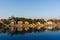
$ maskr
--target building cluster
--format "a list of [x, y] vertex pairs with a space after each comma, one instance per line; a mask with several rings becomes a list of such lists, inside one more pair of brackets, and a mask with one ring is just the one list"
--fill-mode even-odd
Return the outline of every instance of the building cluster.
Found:
[[11, 31], [15, 31], [15, 30], [19, 31], [23, 31], [34, 30], [40, 30], [44, 28], [50, 30], [57, 28], [60, 29], [60, 22], [54, 23], [56, 22], [51, 21], [47, 21], [43, 23], [42, 23], [39, 21], [38, 21], [35, 23], [31, 22], [33, 23], [30, 23], [27, 21], [22, 22], [24, 21], [17, 21], [17, 22], [13, 19], [11, 19], [8, 24], [5, 24], [1, 19], [0, 22], [0, 29], [7, 29], [7, 28]]

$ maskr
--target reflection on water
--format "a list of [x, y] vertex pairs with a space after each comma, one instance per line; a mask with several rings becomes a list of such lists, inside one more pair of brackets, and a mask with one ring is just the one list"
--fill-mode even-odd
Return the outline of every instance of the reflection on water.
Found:
[[33, 30], [23, 31], [17, 32], [19, 31], [10, 32], [12, 31], [6, 31], [0, 32], [0, 40], [60, 40], [60, 30], [56, 29], [52, 30], [44, 29], [40, 29], [42, 30]]
[[9, 33], [8, 32], [4, 33], [0, 33], [0, 40], [60, 40], [60, 31], [53, 31], [43, 30], [45, 31], [41, 31], [31, 32], [21, 32]]

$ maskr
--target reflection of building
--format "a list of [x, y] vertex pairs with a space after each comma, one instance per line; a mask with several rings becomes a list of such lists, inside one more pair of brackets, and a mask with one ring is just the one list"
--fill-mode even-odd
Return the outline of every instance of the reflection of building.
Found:
[[11, 26], [14, 26], [16, 22], [13, 20], [11, 20], [10, 23]]
[[17, 25], [17, 29], [18, 31], [22, 31], [23, 29], [23, 21], [18, 21]]
[[54, 22], [50, 21], [49, 21], [45, 23], [45, 28], [50, 29], [52, 29], [56, 27], [56, 24]]
[[14, 31], [15, 26], [16, 22], [15, 20], [10, 20], [10, 25], [11, 31]]
[[28, 25], [30, 26], [29, 27], [33, 29], [37, 26], [33, 23]]
[[57, 28], [60, 29], [60, 22], [57, 22]]
[[27, 31], [29, 30], [29, 23], [30, 22], [26, 21], [24, 23], [24, 30]]
[[43, 27], [45, 26], [39, 22], [37, 22], [36, 26], [38, 30], [42, 28]]
[[50, 21], [49, 21], [45, 23], [45, 26], [53, 26], [54, 22]]

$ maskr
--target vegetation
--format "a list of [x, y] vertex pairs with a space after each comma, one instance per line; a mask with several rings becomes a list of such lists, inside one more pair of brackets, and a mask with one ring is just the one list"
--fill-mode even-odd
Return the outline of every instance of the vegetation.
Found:
[[21, 17], [20, 19], [20, 17], [16, 17], [12, 16], [12, 17], [7, 18], [9, 19], [0, 19], [0, 32], [3, 31], [7, 31], [7, 30], [12, 32], [15, 31], [20, 31], [18, 32], [25, 31], [36, 31], [37, 30], [38, 31], [47, 29], [50, 30], [56, 30], [60, 29], [60, 19], [51, 19], [47, 20], [47, 21], [42, 18], [40, 19], [34, 19]]

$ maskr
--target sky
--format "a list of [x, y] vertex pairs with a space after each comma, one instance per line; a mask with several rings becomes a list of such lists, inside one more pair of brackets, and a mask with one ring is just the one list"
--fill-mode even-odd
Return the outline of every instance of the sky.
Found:
[[60, 18], [60, 0], [0, 0], [0, 18], [7, 18], [12, 16], [19, 17], [32, 18], [43, 18], [47, 19], [52, 18]]

